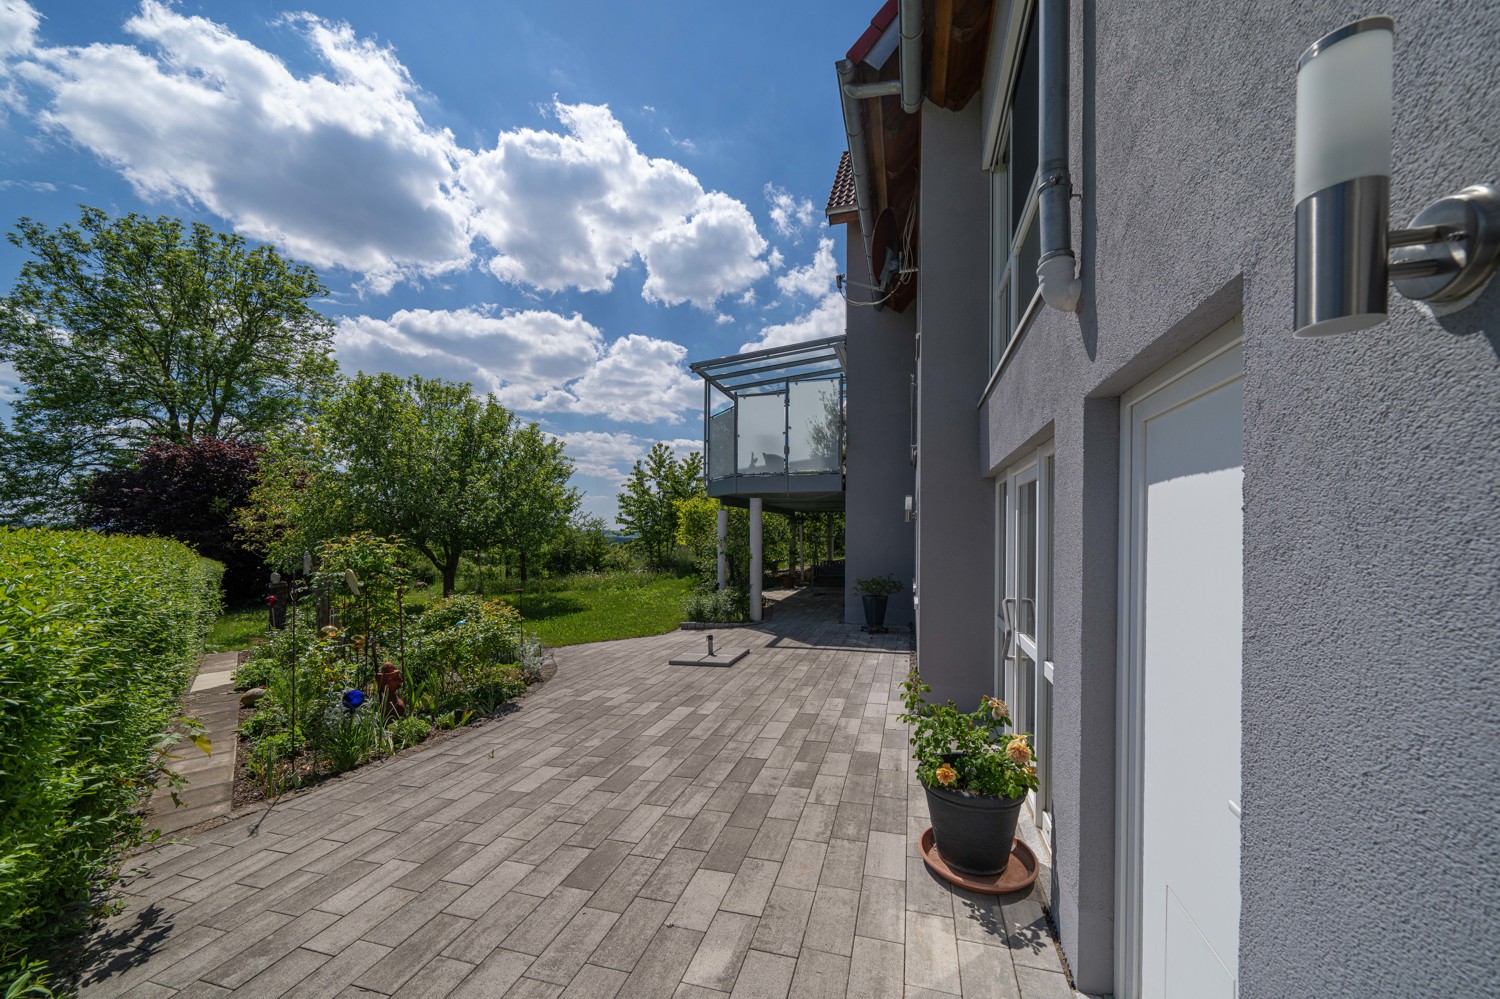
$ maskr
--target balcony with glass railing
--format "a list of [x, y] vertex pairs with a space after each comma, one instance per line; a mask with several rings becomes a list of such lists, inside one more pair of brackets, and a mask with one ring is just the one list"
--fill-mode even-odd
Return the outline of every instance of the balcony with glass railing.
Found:
[[731, 503], [761, 497], [768, 508], [789, 511], [838, 511], [843, 509], [845, 436], [845, 390], [844, 337], [836, 337], [694, 363], [691, 368], [705, 379], [705, 471], [709, 496]]

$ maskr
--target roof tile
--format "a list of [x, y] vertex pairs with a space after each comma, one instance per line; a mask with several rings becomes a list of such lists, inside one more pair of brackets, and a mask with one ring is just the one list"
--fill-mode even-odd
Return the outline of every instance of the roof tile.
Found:
[[874, 48], [888, 26], [896, 19], [898, 11], [897, 0], [887, 0], [871, 20], [870, 25], [860, 36], [847, 52], [847, 58], [853, 62], [858, 63]]
[[841, 155], [834, 182], [830, 192], [824, 214], [829, 216], [856, 209], [857, 200], [849, 151], [845, 150]]

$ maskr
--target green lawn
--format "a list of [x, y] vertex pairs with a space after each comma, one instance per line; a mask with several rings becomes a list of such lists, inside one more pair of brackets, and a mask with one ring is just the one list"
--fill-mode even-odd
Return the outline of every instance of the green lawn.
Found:
[[265, 641], [268, 627], [268, 609], [261, 604], [225, 610], [215, 622], [208, 637], [206, 651], [212, 652], [244, 650]]
[[[675, 629], [683, 619], [683, 604], [692, 590], [692, 578], [626, 572], [578, 576], [531, 582], [525, 595], [501, 587], [515, 584], [494, 580], [485, 595], [501, 597], [519, 608], [527, 630], [537, 634], [545, 646], [551, 647], [661, 634]], [[229, 651], [249, 648], [265, 640], [268, 610], [259, 604], [227, 610], [215, 623], [208, 639], [207, 651]], [[409, 612], [419, 612], [440, 596], [438, 586], [415, 592], [406, 602]], [[467, 580], [460, 578], [460, 592], [473, 592]]]
[[662, 634], [676, 629], [683, 620], [683, 604], [692, 590], [693, 579], [684, 577], [619, 573], [591, 577], [583, 576], [551, 580], [525, 594], [504, 594], [504, 598], [520, 609], [527, 630], [537, 634], [545, 646], [551, 647]]

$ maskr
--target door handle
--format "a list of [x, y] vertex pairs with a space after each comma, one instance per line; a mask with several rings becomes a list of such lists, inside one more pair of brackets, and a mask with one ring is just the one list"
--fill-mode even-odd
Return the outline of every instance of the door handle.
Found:
[[1018, 614], [1018, 598], [1012, 597], [1004, 597], [1001, 602], [1002, 606], [1002, 615], [1006, 629], [1005, 644], [1005, 656], [1008, 658], [1014, 655], [1014, 644]]

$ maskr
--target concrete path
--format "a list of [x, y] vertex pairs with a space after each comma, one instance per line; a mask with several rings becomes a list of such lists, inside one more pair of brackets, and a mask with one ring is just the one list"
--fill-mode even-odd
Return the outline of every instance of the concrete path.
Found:
[[207, 756], [194, 744], [185, 740], [174, 749], [175, 759], [169, 765], [170, 770], [185, 775], [188, 785], [178, 793], [183, 805], [176, 808], [168, 790], [159, 790], [151, 796], [146, 821], [147, 828], [159, 828], [163, 835], [171, 835], [210, 819], [225, 815], [231, 811], [236, 757], [239, 697], [234, 688], [234, 672], [238, 664], [238, 652], [205, 654], [186, 700], [184, 715], [198, 718], [205, 724], [213, 752]]
[[956, 892], [930, 874], [917, 855], [917, 837], [928, 824], [924, 799], [912, 776], [897, 696], [909, 662], [906, 635], [869, 636], [837, 622], [838, 595], [809, 593], [786, 600], [765, 627], [726, 631], [721, 644], [750, 645], [751, 654], [731, 668], [667, 666], [667, 659], [705, 644], [700, 632], [557, 649], [558, 675], [511, 711], [430, 749], [359, 773], [206, 831], [147, 860], [152, 875], [133, 884], [130, 907], [103, 932], [84, 995], [320, 997], [369, 995], [538, 999], [753, 999], [798, 996], [859, 999], [971, 997], [1073, 998], [1041, 906], [1044, 889], [1002, 900]]

